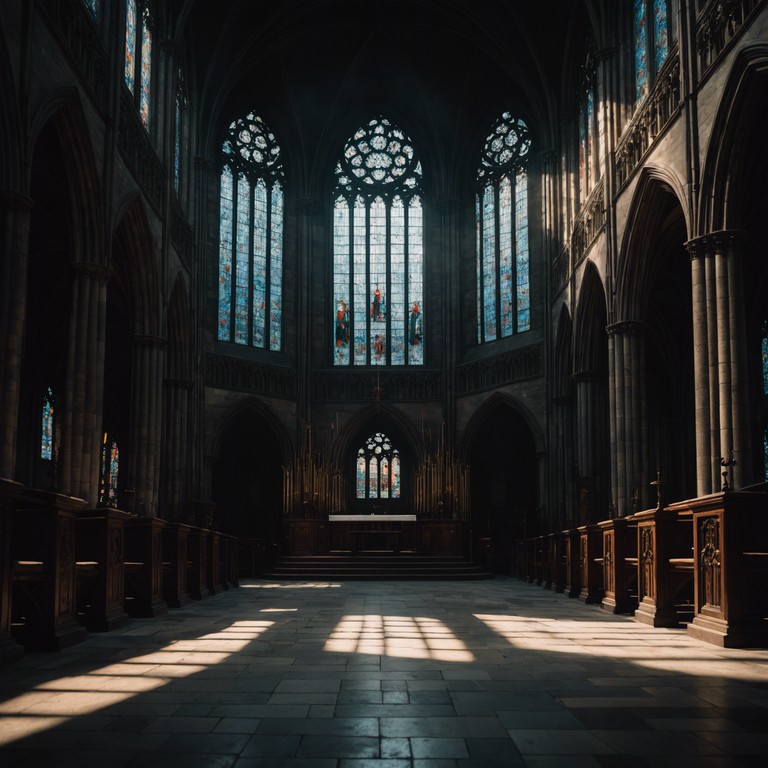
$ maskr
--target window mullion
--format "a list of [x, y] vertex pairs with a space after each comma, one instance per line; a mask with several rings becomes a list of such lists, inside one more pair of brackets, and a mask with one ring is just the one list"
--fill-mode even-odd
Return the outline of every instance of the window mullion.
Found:
[[511, 245], [511, 262], [512, 284], [511, 296], [512, 298], [512, 312], [513, 334], [519, 333], [518, 320], [518, 283], [517, 266], [518, 262], [517, 243], [517, 191], [518, 175], [515, 169], [510, 174], [510, 204], [511, 212], [510, 219], [511, 235], [510, 239]]
[[251, 179], [249, 179], [249, 200], [248, 223], [248, 270], [247, 293], [248, 301], [247, 324], [247, 346], [253, 346], [254, 337], [253, 332], [254, 308], [253, 296], [254, 276], [254, 254], [255, 240], [254, 235], [255, 217], [254, 213], [255, 199], [255, 185]]
[[[394, 320], [392, 310], [393, 301], [392, 286], [391, 245], [391, 200], [383, 199], [385, 211], [385, 259], [387, 310], [385, 317], [386, 352], [385, 359], [387, 365], [391, 365], [393, 337], [392, 326]], [[379, 486], [382, 479], [379, 474]]]
[[496, 285], [495, 296], [495, 311], [496, 339], [502, 339], [501, 312], [501, 281], [500, 272], [501, 268], [500, 217], [500, 186], [498, 178], [494, 183], [493, 189], [494, 209], [494, 219], [493, 224], [494, 228], [495, 272], [494, 276]]

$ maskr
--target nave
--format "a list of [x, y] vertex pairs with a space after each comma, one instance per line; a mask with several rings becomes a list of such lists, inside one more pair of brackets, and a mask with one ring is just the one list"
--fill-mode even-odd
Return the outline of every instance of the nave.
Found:
[[768, 650], [723, 649], [692, 639], [681, 629], [654, 628], [509, 577], [482, 582], [272, 582], [258, 578], [155, 619], [136, 619], [123, 629], [89, 636], [86, 641], [56, 653], [29, 654], [5, 668], [0, 679], [0, 758], [5, 766], [228, 766], [274, 768], [491, 768], [518, 766], [764, 765], [768, 751]]

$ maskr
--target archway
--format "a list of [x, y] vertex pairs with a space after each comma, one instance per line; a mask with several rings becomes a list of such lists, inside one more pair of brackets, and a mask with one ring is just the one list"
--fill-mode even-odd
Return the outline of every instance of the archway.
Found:
[[475, 560], [500, 573], [509, 572], [513, 541], [538, 534], [542, 528], [542, 522], [539, 518], [538, 479], [538, 461], [535, 437], [525, 416], [513, 400], [502, 396], [495, 396], [473, 417], [469, 442], [466, 452], [471, 474], [471, 521], [472, 553]]

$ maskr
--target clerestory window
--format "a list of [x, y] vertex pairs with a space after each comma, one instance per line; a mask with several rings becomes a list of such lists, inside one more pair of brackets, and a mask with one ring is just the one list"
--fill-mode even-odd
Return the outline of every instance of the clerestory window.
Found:
[[336, 165], [333, 216], [333, 358], [335, 366], [394, 365], [421, 365], [424, 361], [424, 249], [423, 245], [422, 170], [412, 143], [401, 130], [379, 116], [357, 130], [345, 146], [342, 157]]
[[669, 52], [671, 20], [671, 3], [667, 0], [633, 0], [633, 38], [635, 85], [635, 95], [638, 102], [647, 94]]
[[477, 178], [476, 218], [477, 228], [477, 343], [495, 341], [530, 329], [530, 298], [528, 220], [528, 174], [526, 169], [531, 145], [528, 129], [524, 121], [505, 112], [496, 122], [484, 146]]
[[284, 210], [284, 178], [281, 151], [275, 136], [260, 117], [251, 112], [245, 118], [232, 121], [222, 146], [220, 189], [218, 324], [218, 340], [276, 351], [281, 350]]
[[124, 74], [124, 82], [133, 98], [134, 104], [145, 127], [149, 127], [152, 71], [152, 30], [153, 22], [149, 0], [126, 0]]

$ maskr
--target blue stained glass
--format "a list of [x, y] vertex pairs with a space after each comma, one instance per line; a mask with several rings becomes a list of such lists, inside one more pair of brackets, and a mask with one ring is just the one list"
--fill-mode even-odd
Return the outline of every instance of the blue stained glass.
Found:
[[252, 278], [252, 344], [262, 349], [265, 345], [264, 333], [265, 329], [266, 309], [267, 256], [268, 194], [265, 179], [259, 179], [254, 188], [253, 231], [253, 236], [251, 261], [253, 273]]
[[[356, 463], [356, 498], [360, 499], [364, 499], [366, 494], [366, 461], [363, 455], [359, 455]], [[363, 453], [362, 448], [359, 453], [359, 454]]]
[[233, 231], [233, 180], [232, 171], [225, 165], [221, 177], [220, 202], [219, 266], [218, 319], [218, 336], [220, 340], [228, 341], [231, 335], [230, 318], [230, 311], [232, 295], [232, 253]]
[[393, 451], [392, 464], [391, 463], [392, 485], [392, 498], [395, 499], [400, 498], [401, 485], [400, 478], [400, 459], [396, 451]]
[[528, 216], [527, 193], [527, 174], [524, 170], [520, 169], [517, 174], [515, 185], [516, 208], [515, 213], [516, 258], [517, 288], [517, 328], [518, 332], [529, 330], [530, 326], [530, 298], [529, 265]]
[[763, 329], [762, 346], [762, 364], [763, 386], [763, 391], [764, 395], [768, 395], [768, 322], [766, 322]]
[[593, 132], [594, 106], [594, 97], [593, 90], [591, 89], [587, 92], [586, 111], [586, 150], [585, 154], [586, 176], [587, 192], [591, 190], [594, 184]]
[[390, 212], [390, 318], [391, 325], [390, 334], [391, 341], [390, 362], [394, 365], [403, 365], [405, 361], [405, 319], [406, 315], [405, 272], [406, 265], [405, 260], [405, 210], [402, 198], [398, 196], [393, 202]]
[[385, 457], [381, 459], [380, 470], [380, 498], [389, 498], [390, 488], [390, 469], [389, 460]]
[[584, 104], [581, 104], [579, 114], [579, 189], [582, 201], [586, 198], [586, 177], [587, 161], [586, 157], [587, 151], [585, 112]]
[[372, 455], [369, 460], [368, 471], [369, 493], [369, 498], [378, 498], [378, 464], [377, 459]]
[[666, 59], [669, 51], [668, 36], [667, 0], [654, 0], [653, 8], [654, 20], [654, 37], [656, 70], [658, 70]]
[[335, 342], [334, 365], [349, 365], [350, 361], [349, 345], [350, 341], [349, 286], [349, 205], [344, 198], [340, 197], [335, 201], [333, 226], [334, 248], [333, 252], [334, 266], [334, 295], [335, 307], [334, 336]]
[[277, 352], [281, 347], [282, 307], [281, 308], [282, 290], [283, 243], [283, 202], [284, 198], [282, 186], [276, 182], [272, 189], [271, 210], [271, 227], [272, 245], [270, 267], [270, 349]]
[[118, 443], [116, 439], [105, 432], [103, 435], [101, 458], [101, 485], [99, 495], [100, 503], [113, 507], [117, 505], [118, 480], [119, 476], [119, 452]]
[[499, 189], [499, 298], [501, 329], [501, 337], [508, 337], [514, 333], [514, 302], [515, 290], [513, 282], [514, 278], [512, 235], [513, 207], [512, 192], [512, 184], [509, 176], [505, 175], [501, 181]]
[[424, 363], [423, 304], [423, 280], [424, 270], [423, 247], [423, 213], [421, 197], [414, 197], [409, 204], [408, 215], [409, 247], [408, 275], [409, 296], [408, 359], [410, 364], [416, 364], [420, 365]]
[[136, 0], [127, 0], [126, 11], [126, 25], [124, 75], [125, 84], [132, 93], [134, 92], [135, 74], [136, 38], [137, 15]]
[[[342, 228], [334, 211], [334, 310], [337, 321], [349, 312], [352, 322], [352, 352], [349, 356], [344, 349], [344, 341], [334, 337], [334, 364], [371, 365], [395, 365], [422, 363], [421, 335], [412, 349], [408, 343], [408, 330], [412, 325], [412, 293], [416, 292], [420, 308], [423, 291], [423, 265], [421, 216], [417, 228], [409, 229], [407, 210], [417, 195], [423, 170], [406, 135], [382, 118], [375, 118], [358, 130], [346, 145], [336, 168], [337, 191], [349, 199], [349, 193], [359, 190], [365, 195], [355, 198], [352, 221], [353, 225], [345, 248]], [[352, 295], [349, 302], [346, 296], [349, 291]], [[343, 283], [351, 284], [351, 292]]]
[[237, 186], [237, 209], [235, 221], [235, 257], [234, 340], [236, 344], [248, 344], [249, 276], [250, 259], [249, 248], [249, 233], [250, 185], [244, 176], [239, 176]]
[[109, 452], [109, 501], [115, 506], [117, 502], [118, 477], [119, 473], [119, 452], [117, 440], [113, 438]]
[[489, 185], [484, 189], [483, 200], [483, 311], [484, 337], [485, 341], [491, 341], [496, 339], [496, 321], [497, 311], [496, 302], [497, 298], [496, 289], [496, 247], [494, 187]]
[[367, 250], [366, 245], [366, 209], [364, 199], [359, 196], [355, 201], [353, 213], [353, 273], [354, 277], [353, 316], [353, 357], [355, 365], [365, 365], [367, 361], [367, 354], [366, 344], [368, 336], [368, 308], [371, 297], [366, 277]]
[[40, 455], [42, 459], [52, 460], [54, 453], [54, 407], [52, 390], [49, 387], [43, 401], [42, 418], [41, 451]]
[[633, 19], [634, 49], [636, 94], [636, 98], [640, 99], [647, 93], [649, 76], [648, 67], [648, 46], [646, 16], [646, 0], [634, 0]]
[[141, 73], [140, 114], [142, 120], [145, 126], [149, 125], [150, 102], [151, 72], [152, 46], [152, 35], [149, 25], [149, 20], [148, 13], [145, 9], [142, 27]]

